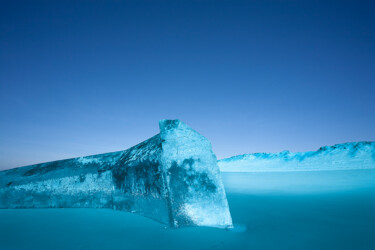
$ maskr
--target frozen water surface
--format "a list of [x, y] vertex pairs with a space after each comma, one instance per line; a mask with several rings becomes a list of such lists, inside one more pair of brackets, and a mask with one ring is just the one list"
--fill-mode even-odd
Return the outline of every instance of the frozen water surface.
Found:
[[280, 173], [265, 172], [251, 173], [223, 173], [222, 175], [233, 220], [234, 228], [230, 230], [202, 227], [171, 229], [159, 223], [134, 214], [106, 209], [28, 209], [0, 210], [0, 249], [375, 249], [375, 169], [362, 170], [286, 172]]

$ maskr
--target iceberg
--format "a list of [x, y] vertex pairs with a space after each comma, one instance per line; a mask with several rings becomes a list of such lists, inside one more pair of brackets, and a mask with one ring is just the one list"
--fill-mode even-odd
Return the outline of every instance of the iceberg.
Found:
[[179, 120], [161, 120], [159, 123], [160, 133], [149, 139], [133, 147], [123, 151], [49, 162], [7, 170], [0, 172], [0, 208], [108, 208], [136, 213], [168, 225], [172, 227], [195, 226], [206, 226], [223, 228], [232, 227], [232, 221], [227, 200], [216, 157], [212, 151], [211, 143], [204, 137]]
[[285, 151], [278, 153], [262, 153], [246, 154], [223, 159], [218, 161], [218, 164], [222, 172], [255, 172], [300, 171], [340, 170], [369, 169], [375, 169], [375, 142], [354, 142], [338, 144], [331, 146], [326, 146], [322, 147], [316, 151], [294, 153], [289, 151]]

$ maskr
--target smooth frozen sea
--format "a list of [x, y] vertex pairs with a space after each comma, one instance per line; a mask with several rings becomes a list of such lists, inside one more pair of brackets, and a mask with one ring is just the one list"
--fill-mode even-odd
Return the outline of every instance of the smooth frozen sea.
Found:
[[0, 249], [166, 249], [375, 249], [375, 170], [319, 171], [304, 172], [226, 173], [222, 174], [235, 227], [231, 230], [193, 227], [189, 228], [173, 229], [154, 221], [134, 214], [106, 209], [34, 209], [0, 210]]

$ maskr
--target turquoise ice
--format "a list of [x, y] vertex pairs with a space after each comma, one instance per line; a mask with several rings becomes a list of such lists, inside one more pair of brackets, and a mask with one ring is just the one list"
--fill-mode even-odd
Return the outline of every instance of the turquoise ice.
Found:
[[240, 155], [217, 161], [221, 171], [228, 172], [265, 172], [300, 171], [346, 170], [375, 169], [375, 142], [365, 141], [363, 142], [354, 142], [338, 144], [331, 146], [325, 146], [318, 149], [317, 151], [301, 152], [296, 153], [288, 151], [284, 151], [279, 153], [259, 153]]
[[232, 221], [216, 157], [213, 153], [210, 142], [204, 137], [179, 120], [160, 120], [160, 133], [149, 139], [127, 150], [123, 151], [44, 163], [8, 170], [0, 172], [0, 208], [109, 208], [136, 213], [174, 227], [189, 226], [207, 226], [223, 228], [232, 227]]

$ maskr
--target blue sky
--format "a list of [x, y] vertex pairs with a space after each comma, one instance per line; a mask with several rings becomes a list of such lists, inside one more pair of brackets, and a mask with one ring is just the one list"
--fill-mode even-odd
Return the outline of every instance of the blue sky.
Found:
[[158, 133], [158, 119], [179, 118], [204, 135], [211, 141], [218, 159], [244, 153], [314, 150], [324, 145], [353, 141], [375, 140], [375, 28], [374, 3], [369, 1], [218, 1], [0, 1], [0, 170], [40, 162], [126, 149]]

